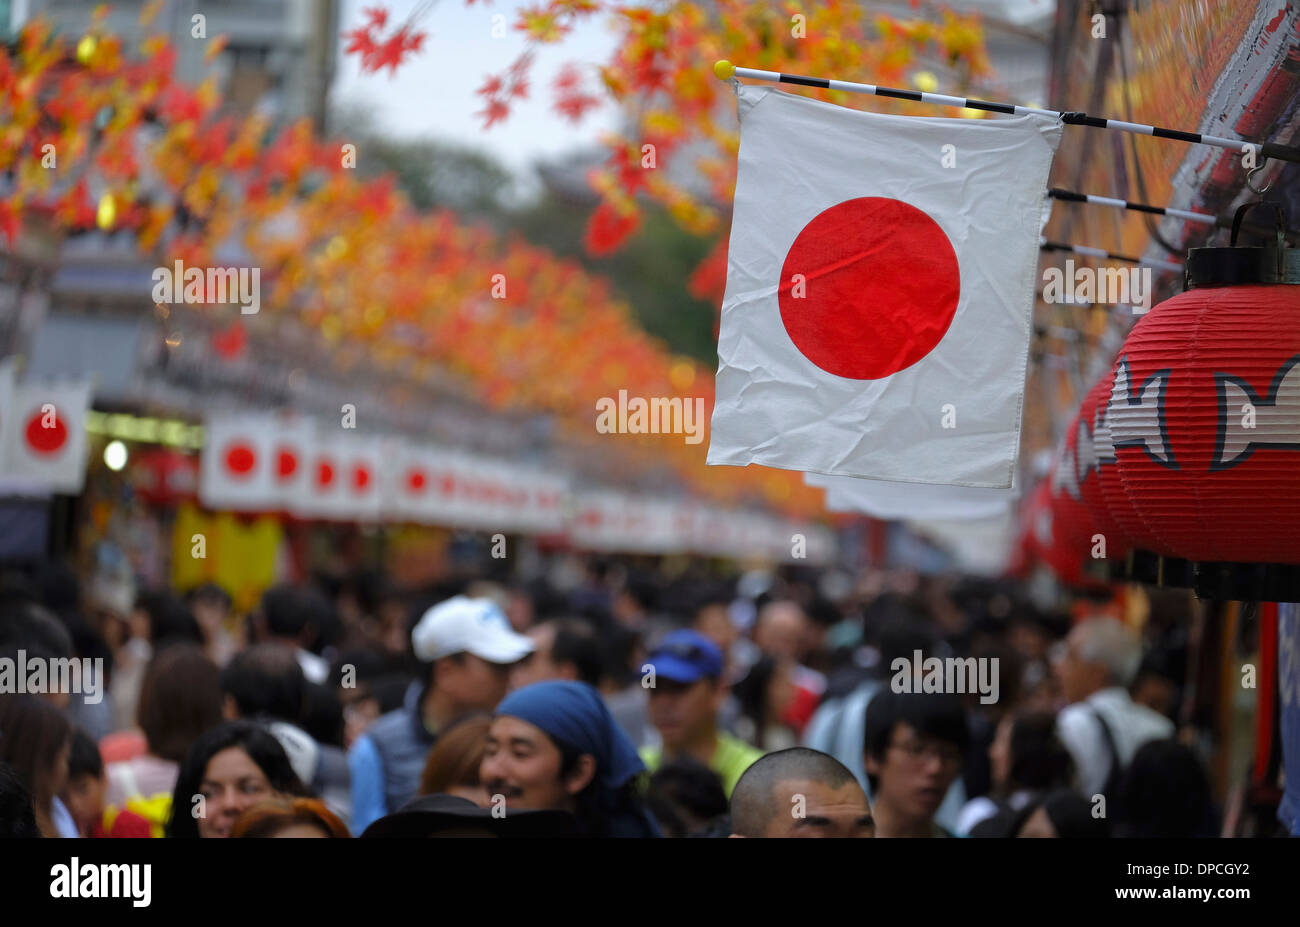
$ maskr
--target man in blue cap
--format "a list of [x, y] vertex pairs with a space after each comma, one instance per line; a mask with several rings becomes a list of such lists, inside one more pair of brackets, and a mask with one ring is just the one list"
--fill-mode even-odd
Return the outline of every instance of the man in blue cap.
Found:
[[507, 816], [517, 811], [560, 810], [575, 815], [578, 835], [593, 837], [659, 837], [660, 831], [642, 800], [645, 767], [596, 690], [583, 682], [551, 680], [528, 685], [509, 694], [498, 706], [489, 730], [479, 777], [491, 796], [493, 810]]
[[722, 680], [724, 663], [723, 654], [710, 639], [695, 631], [685, 629], [669, 632], [649, 656], [645, 682], [650, 691], [649, 708], [651, 722], [662, 736], [662, 748], [643, 748], [640, 755], [651, 772], [678, 757], [690, 757], [706, 765], [718, 775], [728, 798], [746, 768], [763, 755], [761, 751], [720, 729], [717, 718], [728, 691]]

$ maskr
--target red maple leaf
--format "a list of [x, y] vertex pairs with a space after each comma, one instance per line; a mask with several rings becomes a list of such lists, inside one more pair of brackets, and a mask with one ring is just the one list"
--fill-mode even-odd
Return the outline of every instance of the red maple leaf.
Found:
[[351, 31], [344, 33], [343, 37], [351, 40], [350, 44], [345, 48], [345, 54], [359, 54], [362, 59], [363, 69], [367, 59], [374, 54], [377, 47], [367, 27], [359, 27]]
[[599, 105], [601, 100], [595, 96], [579, 93], [565, 93], [558, 97], [553, 108], [574, 123], [579, 122], [588, 110]]
[[510, 98], [526, 99], [528, 91], [528, 82], [524, 79], [518, 78], [512, 82], [509, 93]]
[[378, 28], [382, 30], [386, 25], [388, 17], [388, 11], [382, 7], [372, 7], [363, 9], [363, 14], [366, 18], [368, 23], [368, 27]]
[[582, 79], [581, 72], [575, 64], [569, 63], [562, 68], [552, 84], [557, 91], [567, 91], [579, 89]]
[[639, 215], [635, 213], [625, 216], [608, 202], [602, 202], [593, 213], [588, 222], [584, 243], [589, 255], [596, 256], [607, 254], [615, 250], [639, 227], [640, 221]]
[[395, 74], [397, 68], [402, 62], [410, 49], [409, 43], [412, 39], [404, 27], [391, 37], [381, 44], [369, 61], [370, 69], [376, 72], [386, 66], [390, 68], [390, 77]]
[[490, 99], [485, 110], [477, 114], [483, 116], [485, 119], [484, 129], [489, 128], [495, 123], [503, 120], [509, 115], [509, 107], [505, 102], [499, 99]]
[[493, 97], [497, 96], [501, 91], [503, 87], [503, 83], [502, 78], [492, 75], [485, 79], [484, 84], [475, 92], [478, 94]]

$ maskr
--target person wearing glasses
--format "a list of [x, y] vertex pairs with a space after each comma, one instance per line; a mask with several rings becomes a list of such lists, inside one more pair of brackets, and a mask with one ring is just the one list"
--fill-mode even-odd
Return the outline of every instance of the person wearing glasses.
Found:
[[959, 698], [950, 694], [899, 693], [886, 689], [870, 701], [864, 721], [864, 763], [870, 785], [877, 837], [941, 837], [953, 835], [935, 822], [935, 816], [960, 772], [969, 743], [967, 719]]
[[723, 680], [724, 660], [722, 652], [713, 641], [695, 630], [681, 629], [668, 633], [649, 656], [643, 671], [643, 683], [650, 689], [649, 706], [650, 720], [662, 738], [662, 746], [642, 748], [641, 758], [652, 773], [665, 762], [681, 757], [690, 757], [707, 766], [717, 774], [728, 798], [744, 771], [763, 755], [761, 751], [720, 729], [717, 717], [728, 692]]

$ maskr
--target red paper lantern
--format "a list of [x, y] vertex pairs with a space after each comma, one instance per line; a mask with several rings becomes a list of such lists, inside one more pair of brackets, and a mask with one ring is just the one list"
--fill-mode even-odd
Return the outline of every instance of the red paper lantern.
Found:
[[[1100, 533], [1104, 542], [1103, 560], [1115, 560], [1123, 558], [1131, 546], [1128, 536], [1108, 504], [1104, 491], [1104, 481], [1109, 477], [1114, 477], [1114, 491], [1123, 498], [1123, 489], [1119, 481], [1107, 414], [1114, 376], [1108, 373], [1095, 384], [1084, 399], [1080, 413], [1080, 422], [1091, 422], [1084, 451], [1079, 455], [1080, 489], [1083, 504], [1091, 518], [1088, 542], [1090, 555], [1095, 545], [1092, 538]], [[1139, 520], [1124, 496], [1124, 504], [1134, 521]]]
[[1300, 251], [1277, 248], [1193, 248], [1188, 263], [1189, 290], [1154, 307], [1131, 331], [1117, 364], [1108, 420], [1123, 491], [1143, 525], [1133, 544], [1158, 554], [1212, 562], [1300, 564]]
[[[1050, 481], [1050, 503], [1054, 513], [1057, 537], [1062, 548], [1081, 561], [1092, 559], [1094, 550], [1105, 551], [1100, 556], [1108, 558], [1116, 556], [1123, 550], [1115, 550], [1113, 521], [1106, 512], [1100, 489], [1098, 438], [1098, 426], [1101, 416], [1099, 408], [1103, 384], [1099, 382], [1085, 396], [1078, 411], [1067, 429], [1052, 470]], [[1105, 546], [1093, 541], [1100, 534]], [[1107, 450], [1108, 463], [1114, 461]]]

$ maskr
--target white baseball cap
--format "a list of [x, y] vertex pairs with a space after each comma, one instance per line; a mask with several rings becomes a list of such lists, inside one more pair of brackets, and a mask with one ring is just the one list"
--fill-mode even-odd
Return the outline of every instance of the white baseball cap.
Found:
[[535, 650], [535, 645], [531, 639], [513, 631], [506, 616], [499, 606], [490, 599], [459, 595], [431, 607], [421, 618], [411, 633], [415, 656], [426, 663], [457, 653], [466, 652], [492, 663], [509, 664], [517, 662]]

